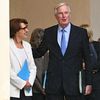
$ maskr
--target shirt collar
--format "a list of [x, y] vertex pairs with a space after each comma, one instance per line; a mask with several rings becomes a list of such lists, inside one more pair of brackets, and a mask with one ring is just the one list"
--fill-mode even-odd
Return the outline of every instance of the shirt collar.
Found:
[[[70, 32], [71, 26], [70, 22], [64, 29], [66, 32]], [[63, 29], [59, 24], [58, 29], [60, 31]]]

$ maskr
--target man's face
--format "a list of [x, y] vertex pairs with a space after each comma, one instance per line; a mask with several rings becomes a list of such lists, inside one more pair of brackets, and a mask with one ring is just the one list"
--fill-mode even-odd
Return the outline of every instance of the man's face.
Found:
[[55, 16], [58, 22], [61, 27], [66, 27], [70, 21], [70, 13], [69, 8], [65, 5], [62, 6], [57, 9], [57, 14]]

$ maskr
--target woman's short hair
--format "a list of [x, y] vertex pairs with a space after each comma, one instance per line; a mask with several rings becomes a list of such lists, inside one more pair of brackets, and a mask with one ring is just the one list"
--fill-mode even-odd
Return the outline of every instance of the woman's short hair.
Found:
[[37, 48], [41, 42], [43, 38], [44, 32], [45, 31], [41, 28], [38, 28], [34, 29], [31, 35], [30, 39], [30, 43], [33, 48]]
[[93, 33], [92, 29], [91, 29], [90, 25], [86, 24], [83, 24], [79, 26], [87, 30], [87, 33], [90, 41], [92, 41]]
[[27, 20], [26, 19], [18, 18], [14, 18], [10, 20], [10, 38], [13, 38], [15, 36], [16, 32], [18, 32], [19, 31], [21, 27], [20, 28], [20, 23], [28, 24]]

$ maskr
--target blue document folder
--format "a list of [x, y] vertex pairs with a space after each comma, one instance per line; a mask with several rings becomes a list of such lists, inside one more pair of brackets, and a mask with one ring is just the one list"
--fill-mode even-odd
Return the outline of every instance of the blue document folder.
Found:
[[27, 60], [25, 60], [23, 65], [22, 68], [18, 74], [19, 77], [24, 80], [28, 80], [30, 73], [30, 72], [28, 68], [28, 64]]

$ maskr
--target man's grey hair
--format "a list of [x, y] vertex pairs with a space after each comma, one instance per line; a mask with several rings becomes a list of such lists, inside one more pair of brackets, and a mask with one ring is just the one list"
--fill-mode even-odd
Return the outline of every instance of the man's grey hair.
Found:
[[64, 6], [64, 5], [68, 7], [69, 13], [71, 12], [70, 6], [66, 3], [64, 2], [62, 3], [60, 3], [55, 6], [54, 10], [54, 14], [57, 15], [57, 11], [59, 7]]

